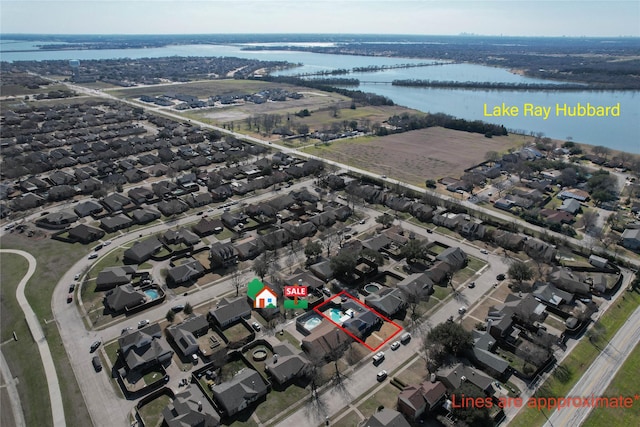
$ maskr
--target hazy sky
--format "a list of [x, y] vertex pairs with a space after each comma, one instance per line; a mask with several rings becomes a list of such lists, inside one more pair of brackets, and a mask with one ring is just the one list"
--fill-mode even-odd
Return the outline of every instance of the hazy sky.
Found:
[[350, 33], [455, 35], [463, 32], [490, 35], [555, 36], [640, 36], [640, 0], [618, 1], [601, 0], [597, 1], [520, 1], [516, 0], [494, 1], [469, 1], [391, 0], [377, 1], [355, 0], [231, 0], [154, 0], [140, 1], [118, 0], [105, 1], [83, 0], [62, 1], [0, 0], [0, 32], [5, 33], [101, 34], [187, 34], [238, 33]]

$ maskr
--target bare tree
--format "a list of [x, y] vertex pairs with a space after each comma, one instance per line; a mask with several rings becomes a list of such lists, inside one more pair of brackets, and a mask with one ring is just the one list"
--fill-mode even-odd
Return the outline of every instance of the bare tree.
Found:
[[239, 272], [237, 267], [232, 271], [231, 276], [231, 282], [236, 291], [236, 297], [240, 296], [239, 295], [239, 290], [242, 284], [241, 279], [240, 272]]

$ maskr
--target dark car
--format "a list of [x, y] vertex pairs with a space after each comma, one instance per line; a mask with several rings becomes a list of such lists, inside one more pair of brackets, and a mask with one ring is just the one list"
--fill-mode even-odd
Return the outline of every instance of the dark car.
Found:
[[178, 312], [182, 311], [184, 309], [184, 305], [176, 305], [171, 308], [171, 310], [177, 313]]
[[67, 303], [72, 303], [73, 299], [73, 294], [68, 294], [67, 299]]
[[90, 347], [90, 352], [92, 353], [96, 351], [101, 344], [101, 342], [102, 341], [98, 340], [94, 342], [93, 342]]
[[100, 372], [102, 370], [102, 366], [100, 358], [97, 355], [92, 358], [92, 363], [94, 368], [96, 372]]
[[75, 284], [71, 284], [69, 287], [69, 293], [72, 293], [73, 292], [75, 288]]
[[496, 279], [500, 281], [505, 280], [506, 276], [504, 274], [500, 274], [496, 276]]

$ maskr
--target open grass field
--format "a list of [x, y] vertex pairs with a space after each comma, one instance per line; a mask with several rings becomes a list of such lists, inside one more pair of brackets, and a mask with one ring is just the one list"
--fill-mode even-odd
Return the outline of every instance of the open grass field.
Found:
[[447, 176], [460, 177], [466, 169], [483, 161], [488, 151], [504, 152], [513, 147], [522, 145], [523, 136], [511, 135], [502, 137], [486, 138], [482, 135], [436, 127], [424, 129], [381, 137], [344, 140], [326, 145], [320, 145], [306, 148], [304, 151], [314, 155], [343, 163], [423, 187], [426, 179], [437, 179]]
[[[10, 259], [3, 254], [1, 260], [2, 288], [2, 298], [0, 304], [2, 316], [2, 336], [9, 335], [15, 330], [20, 341], [11, 341], [1, 348], [4, 353], [13, 375], [19, 378], [18, 388], [27, 425], [51, 425], [50, 404], [47, 393], [43, 393], [44, 370], [35, 344], [24, 320], [24, 316], [15, 299], [15, 291], [18, 282], [26, 270], [26, 259], [22, 265], [19, 257], [12, 254]], [[69, 244], [49, 239], [30, 239], [20, 234], [6, 234], [2, 240], [2, 247], [24, 250], [32, 254], [38, 261], [36, 271], [26, 287], [26, 297], [40, 319], [52, 320], [51, 301], [53, 288], [60, 278], [76, 260], [87, 254], [87, 248], [78, 244]], [[64, 401], [65, 416], [68, 425], [84, 425], [89, 417], [84, 401], [67, 357], [55, 322], [49, 322], [42, 325], [53, 356]]]

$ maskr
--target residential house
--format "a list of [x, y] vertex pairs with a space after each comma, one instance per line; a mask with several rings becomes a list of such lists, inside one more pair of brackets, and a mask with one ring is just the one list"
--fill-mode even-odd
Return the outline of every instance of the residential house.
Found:
[[377, 292], [371, 294], [364, 298], [366, 304], [387, 317], [392, 317], [397, 313], [405, 309], [407, 306], [406, 298], [403, 293], [399, 288], [385, 288]]
[[194, 282], [205, 274], [206, 270], [198, 260], [191, 258], [189, 258], [181, 264], [169, 269], [167, 273], [167, 284], [175, 286], [179, 285], [190, 284]]
[[130, 227], [134, 222], [127, 216], [123, 214], [118, 214], [118, 215], [102, 218], [100, 222], [100, 227], [109, 233], [113, 232]]
[[633, 251], [638, 252], [640, 251], [640, 228], [626, 228], [622, 234], [622, 246]]
[[313, 223], [308, 221], [304, 222], [294, 221], [296, 222], [287, 222], [282, 224], [282, 228], [291, 235], [293, 239], [298, 240], [315, 235], [317, 228]]
[[575, 215], [581, 211], [581, 205], [579, 201], [575, 199], [571, 198], [567, 198], [563, 200], [562, 205], [557, 209], [574, 215]]
[[234, 376], [231, 380], [214, 386], [211, 389], [213, 398], [224, 415], [230, 417], [246, 408], [251, 404], [260, 399], [268, 393], [268, 388], [259, 373], [252, 369], [245, 368]]
[[183, 201], [179, 199], [171, 199], [169, 200], [163, 200], [156, 205], [158, 209], [164, 216], [169, 217], [173, 215], [178, 215], [185, 212], [189, 210], [189, 206]]
[[326, 359], [336, 352], [341, 353], [353, 339], [341, 329], [337, 327], [329, 321], [323, 320], [320, 324], [313, 329], [310, 334], [302, 339], [301, 347], [308, 355], [312, 355], [314, 360], [319, 359]]
[[195, 194], [191, 193], [185, 196], [183, 200], [192, 208], [205, 206], [213, 202], [213, 198], [210, 193], [201, 193]]
[[132, 220], [137, 224], [146, 224], [154, 221], [161, 218], [160, 212], [155, 209], [148, 207], [144, 208], [140, 208], [135, 210], [130, 213]]
[[118, 286], [130, 283], [137, 270], [133, 266], [122, 266], [108, 267], [99, 272], [96, 281], [96, 291], [102, 291], [112, 289]]
[[414, 302], [418, 301], [432, 294], [434, 282], [430, 274], [426, 272], [422, 273], [415, 273], [410, 275], [396, 284], [396, 289], [402, 292], [404, 300], [408, 302], [410, 300]]
[[239, 260], [243, 260], [254, 259], [263, 252], [265, 248], [262, 240], [254, 237], [250, 237], [248, 238], [234, 243], [234, 247], [237, 252]]
[[566, 199], [571, 198], [576, 200], [582, 202], [588, 201], [590, 197], [589, 193], [583, 190], [575, 189], [568, 189], [562, 191], [556, 196], [561, 199]]
[[376, 412], [368, 419], [361, 425], [368, 427], [411, 427], [408, 421], [404, 418], [402, 414], [392, 409], [384, 408]]
[[92, 200], [87, 201], [79, 203], [74, 207], [74, 212], [80, 217], [85, 217], [91, 215], [96, 215], [103, 211], [103, 206], [96, 201]]
[[118, 313], [122, 311], [126, 311], [143, 304], [146, 302], [147, 297], [145, 293], [139, 289], [134, 288], [132, 284], [123, 284], [125, 285], [118, 286], [107, 294], [104, 301], [105, 306], [113, 312]]
[[436, 255], [436, 260], [445, 262], [451, 266], [452, 271], [456, 271], [462, 269], [467, 265], [468, 259], [466, 254], [461, 248], [457, 247], [451, 247], [446, 249], [437, 256]]
[[22, 211], [35, 208], [41, 206], [46, 202], [45, 199], [40, 196], [33, 193], [29, 192], [13, 200], [12, 204], [13, 210]]
[[398, 396], [397, 405], [399, 412], [411, 420], [416, 420], [422, 416], [425, 412], [435, 411], [446, 399], [447, 388], [441, 382], [434, 379], [433, 381], [425, 381], [418, 385], [410, 384], [404, 387]]
[[45, 216], [41, 217], [36, 220], [36, 225], [41, 226], [47, 228], [64, 228], [76, 221], [78, 217], [74, 212], [70, 211], [60, 211], [47, 214]]
[[194, 246], [200, 242], [200, 238], [188, 229], [184, 228], [180, 228], [176, 230], [169, 230], [165, 232], [162, 236], [163, 241], [167, 244], [174, 245], [178, 245], [182, 244], [190, 247]]
[[575, 216], [570, 213], [565, 211], [561, 211], [550, 209], [540, 209], [540, 215], [543, 220], [549, 224], [569, 224], [575, 221]]
[[127, 197], [118, 193], [114, 193], [107, 196], [102, 199], [102, 203], [105, 207], [105, 208], [111, 212], [123, 211], [135, 207], [131, 200]]
[[484, 238], [485, 230], [485, 225], [469, 221], [465, 221], [462, 225], [460, 230], [460, 234], [464, 237], [471, 240], [482, 239]]
[[174, 399], [168, 403], [166, 407], [162, 410], [163, 422], [162, 426], [171, 427], [216, 427], [220, 425], [220, 420], [219, 416], [207, 398], [199, 388], [194, 385], [189, 385], [185, 390], [175, 395]]
[[84, 244], [87, 244], [91, 242], [96, 241], [105, 236], [105, 232], [99, 229], [85, 225], [86, 224], [81, 224], [68, 230], [68, 235], [71, 240]]
[[192, 231], [198, 236], [203, 237], [216, 233], [222, 232], [224, 225], [220, 219], [212, 219], [202, 218], [199, 222], [191, 227]]
[[312, 273], [322, 280], [327, 282], [333, 278], [334, 274], [331, 268], [329, 260], [325, 260], [316, 263], [310, 266], [309, 269]]
[[140, 205], [144, 203], [148, 203], [152, 202], [155, 196], [154, 192], [150, 189], [145, 187], [137, 187], [128, 191], [127, 195], [135, 204]]
[[217, 268], [225, 268], [238, 264], [238, 253], [235, 247], [230, 243], [222, 243], [218, 241], [211, 245], [210, 253], [209, 257], [210, 261], [210, 269], [213, 270]]
[[249, 318], [251, 315], [251, 308], [244, 297], [240, 296], [232, 299], [222, 298], [218, 303], [216, 308], [209, 311], [208, 317], [211, 322], [214, 322], [222, 328], [232, 324], [242, 318]]
[[265, 365], [265, 370], [270, 379], [282, 387], [296, 379], [304, 376], [310, 364], [308, 360], [300, 351], [295, 349], [289, 342], [285, 342], [273, 346], [273, 356]]
[[192, 314], [180, 323], [175, 325], [168, 326], [166, 330], [167, 337], [173, 341], [179, 349], [183, 356], [188, 357], [200, 350], [196, 338], [206, 335], [209, 329], [209, 324], [205, 316], [197, 314]]
[[456, 390], [461, 386], [464, 381], [474, 385], [487, 395], [493, 395], [494, 391], [493, 385], [494, 379], [469, 365], [458, 363], [452, 365], [440, 368], [436, 374], [436, 378], [444, 384], [451, 393]]
[[155, 323], [144, 328], [124, 334], [118, 339], [118, 343], [120, 351], [120, 357], [129, 371], [136, 370], [141, 370], [159, 364], [170, 363], [173, 353], [169, 345], [162, 337], [162, 331], [159, 324]]
[[558, 288], [567, 292], [584, 297], [590, 296], [591, 294], [589, 284], [582, 281], [579, 275], [567, 269], [561, 268], [556, 268], [551, 274], [549, 278], [550, 283], [554, 284]]
[[123, 257], [125, 263], [129, 263], [142, 264], [148, 260], [163, 247], [160, 241], [155, 237], [151, 237], [143, 241], [135, 243], [131, 248], [125, 250]]
[[266, 248], [270, 250], [274, 250], [285, 246], [292, 241], [292, 238], [285, 229], [278, 229], [263, 236], [260, 239]]
[[497, 245], [501, 246], [502, 248], [514, 251], [518, 251], [522, 249], [522, 246], [524, 242], [524, 237], [520, 235], [506, 231], [502, 230], [495, 230], [493, 235], [493, 239]]
[[557, 252], [556, 248], [552, 245], [536, 239], [528, 238], [524, 243], [524, 252], [528, 255], [533, 259], [543, 261], [547, 263], [551, 263], [555, 261]]
[[472, 349], [472, 353], [476, 363], [492, 376], [499, 378], [504, 378], [509, 369], [509, 362], [493, 352], [496, 345], [497, 341], [488, 331], [479, 331], [474, 329], [472, 332], [473, 334], [474, 343]]

